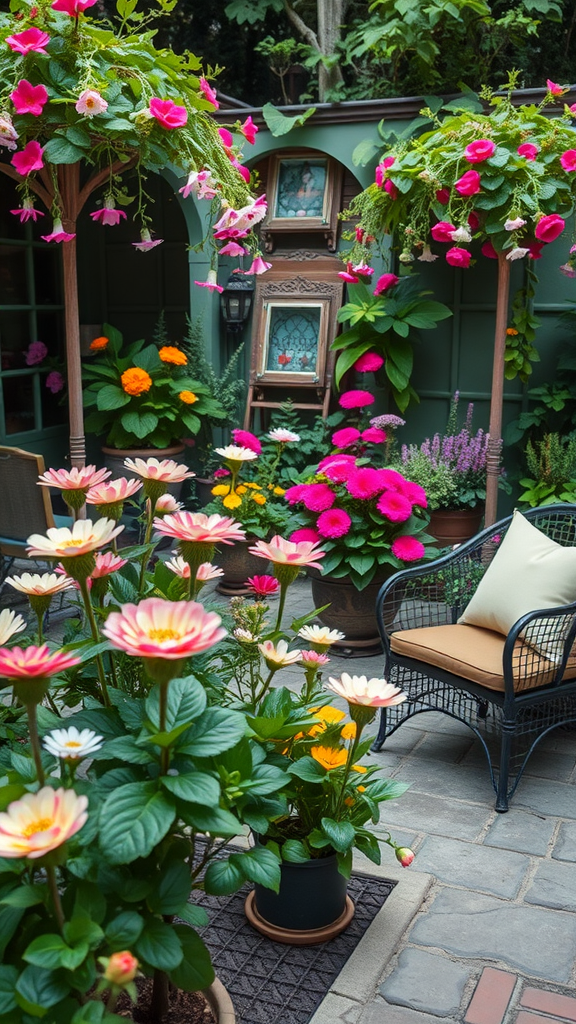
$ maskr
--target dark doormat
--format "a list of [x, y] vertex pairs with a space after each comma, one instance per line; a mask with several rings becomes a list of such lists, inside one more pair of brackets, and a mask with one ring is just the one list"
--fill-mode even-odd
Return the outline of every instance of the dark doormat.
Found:
[[210, 916], [210, 924], [203, 936], [210, 950], [217, 975], [226, 987], [232, 999], [239, 1024], [307, 1024], [370, 924], [395, 886], [395, 882], [374, 878], [354, 876], [350, 879], [348, 891], [356, 906], [355, 916], [347, 930], [329, 942], [318, 946], [296, 947], [273, 942], [258, 933], [248, 924], [244, 915], [244, 902], [251, 887], [247, 886], [231, 897], [215, 897], [197, 893], [194, 901], [205, 907]]

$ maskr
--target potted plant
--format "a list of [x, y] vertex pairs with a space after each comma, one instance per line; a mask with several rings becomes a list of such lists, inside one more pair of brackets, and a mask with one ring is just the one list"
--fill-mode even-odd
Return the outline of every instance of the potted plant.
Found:
[[533, 442], [529, 440], [525, 450], [526, 461], [530, 476], [520, 480], [520, 485], [524, 489], [518, 499], [532, 508], [561, 501], [574, 503], [576, 499], [576, 439], [573, 435], [563, 437], [557, 433], [546, 433], [541, 440]]
[[458, 431], [457, 420], [459, 396], [457, 391], [452, 399], [449, 417], [445, 431], [425, 440], [421, 445], [403, 445], [397, 466], [407, 478], [425, 489], [430, 511], [429, 531], [441, 546], [459, 543], [471, 537], [479, 530], [483, 515], [486, 492], [486, 463], [489, 439], [482, 428], [472, 434], [473, 403], [469, 404], [464, 425]]

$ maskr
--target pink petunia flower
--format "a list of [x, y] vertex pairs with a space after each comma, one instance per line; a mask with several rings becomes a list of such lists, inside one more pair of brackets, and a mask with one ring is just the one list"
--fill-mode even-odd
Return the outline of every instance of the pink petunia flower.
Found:
[[239, 126], [239, 130], [250, 144], [254, 144], [256, 135], [258, 133], [259, 129], [254, 123], [251, 117], [249, 115], [242, 125]]
[[36, 27], [32, 27], [20, 33], [7, 37], [6, 42], [10, 48], [15, 52], [24, 55], [32, 52], [47, 55], [46, 47], [50, 41], [50, 36]]
[[576, 149], [571, 149], [564, 152], [560, 157], [560, 162], [564, 170], [570, 172], [576, 171]]
[[446, 260], [450, 265], [463, 268], [467, 268], [469, 266], [471, 259], [471, 253], [467, 250], [466, 250], [456, 246], [448, 250], [446, 254]]
[[431, 231], [432, 238], [436, 241], [446, 243], [452, 241], [452, 234], [456, 229], [454, 225], [446, 221], [440, 221], [432, 226]]
[[373, 294], [375, 295], [379, 295], [394, 287], [399, 282], [399, 278], [397, 275], [390, 273], [382, 274], [376, 283]]
[[232, 240], [230, 241], [219, 250], [219, 255], [227, 255], [233, 257], [238, 257], [247, 254], [248, 250], [243, 246]]
[[163, 243], [164, 239], [158, 239], [152, 240], [151, 235], [148, 229], [142, 229], [140, 242], [136, 243], [131, 243], [134, 248], [140, 251], [146, 252]]
[[89, 118], [105, 112], [108, 107], [108, 103], [97, 90], [89, 89], [85, 89], [80, 95], [74, 107], [78, 113]]
[[383, 490], [383, 484], [378, 470], [365, 465], [364, 467], [355, 467], [350, 473], [346, 482], [346, 488], [352, 497], [361, 500], [368, 500], [375, 496]]
[[484, 256], [488, 258], [494, 259], [498, 259], [498, 254], [495, 249], [492, 242], [490, 240], [486, 240], [481, 247], [481, 251]]
[[368, 351], [359, 357], [354, 364], [353, 368], [358, 372], [376, 372], [384, 365], [384, 359], [379, 353], [372, 351]]
[[232, 133], [227, 129], [223, 127], [218, 128], [218, 133], [225, 147], [228, 148], [232, 147], [234, 142]]
[[554, 96], [561, 96], [566, 92], [568, 87], [565, 87], [548, 79], [546, 81], [547, 88], [549, 93]]
[[517, 149], [517, 154], [530, 161], [536, 160], [539, 152], [539, 147], [532, 143], [522, 143]]
[[48, 100], [48, 94], [45, 86], [41, 84], [34, 86], [26, 80], [22, 79], [10, 95], [10, 97], [18, 114], [30, 114], [34, 116], [41, 116], [44, 106]]
[[345, 427], [333, 433], [331, 440], [334, 447], [341, 448], [345, 448], [349, 447], [359, 440], [361, 435], [358, 429], [351, 427]]
[[294, 543], [307, 542], [316, 544], [316, 543], [320, 542], [320, 536], [318, 532], [312, 528], [304, 527], [295, 531], [290, 535], [289, 540]]
[[464, 149], [464, 156], [467, 161], [471, 163], [475, 163], [482, 162], [492, 156], [496, 149], [495, 143], [489, 139], [481, 139], [472, 142]]
[[42, 239], [47, 242], [54, 242], [58, 243], [71, 241], [76, 237], [75, 233], [71, 233], [65, 232], [62, 223], [61, 219], [55, 219], [54, 221], [52, 233], [46, 236], [41, 236]]
[[555, 240], [563, 231], [565, 227], [565, 220], [557, 214], [549, 214], [541, 217], [538, 222], [535, 229], [535, 238], [544, 243], [549, 243]]
[[224, 290], [223, 286], [219, 285], [217, 281], [217, 271], [210, 269], [208, 272], [206, 281], [195, 280], [194, 282], [197, 286], [205, 288], [211, 291], [216, 291], [221, 294]]
[[174, 128], [182, 128], [188, 120], [188, 112], [185, 107], [180, 107], [172, 100], [162, 100], [154, 95], [150, 101], [149, 110], [152, 115], [163, 128], [173, 129]]
[[391, 546], [392, 554], [399, 559], [406, 562], [411, 562], [420, 560], [425, 555], [425, 548], [422, 542], [412, 536], [400, 536], [393, 541]]
[[384, 183], [384, 190], [389, 194], [391, 199], [394, 200], [398, 197], [398, 190], [397, 186], [393, 183], [391, 179], [387, 179]]
[[251, 173], [248, 167], [243, 165], [233, 156], [230, 162], [233, 165], [248, 185], [250, 183]]
[[340, 396], [339, 403], [341, 407], [345, 409], [363, 408], [375, 403], [374, 395], [367, 391], [358, 389], [345, 392]]
[[253, 261], [249, 269], [243, 272], [248, 275], [256, 275], [263, 274], [272, 267], [272, 264], [267, 262], [260, 256], [256, 256]]
[[369, 427], [364, 430], [361, 435], [361, 439], [366, 442], [378, 444], [386, 442], [387, 436], [385, 431], [379, 428], [373, 427]]
[[76, 16], [94, 5], [98, 0], [53, 0], [51, 5], [53, 10], [69, 14], [71, 16]]
[[206, 100], [213, 105], [215, 109], [219, 109], [219, 103], [217, 100], [217, 93], [209, 84], [205, 77], [201, 77], [199, 81], [200, 90], [203, 93]]
[[241, 429], [234, 429], [231, 433], [235, 445], [247, 448], [259, 455], [262, 451], [262, 446], [260, 441], [254, 434], [249, 431]]
[[480, 176], [478, 172], [473, 170], [470, 170], [460, 177], [454, 186], [456, 190], [462, 196], [471, 196], [479, 193], [481, 189], [480, 182]]
[[37, 141], [31, 140], [27, 144], [22, 151], [15, 153], [11, 161], [17, 172], [24, 177], [35, 171], [42, 169], [44, 165], [42, 157], [43, 155], [43, 149]]
[[24, 199], [22, 208], [16, 209], [10, 211], [11, 215], [19, 216], [21, 223], [25, 223], [31, 219], [34, 223], [39, 217], [43, 217], [46, 215], [41, 211], [37, 210], [34, 206], [32, 200], [28, 199]]
[[323, 537], [333, 539], [341, 537], [347, 534], [351, 528], [352, 522], [351, 518], [345, 510], [332, 508], [321, 513], [317, 521], [317, 525], [318, 533]]
[[359, 283], [359, 279], [358, 275], [353, 272], [353, 264], [349, 261], [347, 261], [347, 270], [338, 272], [338, 276], [347, 283], [354, 284]]
[[407, 521], [410, 517], [412, 513], [412, 503], [402, 494], [398, 491], [389, 490], [384, 492], [378, 500], [377, 507], [381, 514], [392, 523], [401, 523]]
[[111, 205], [105, 205], [102, 209], [89, 213], [94, 222], [98, 222], [106, 226], [115, 226], [119, 224], [122, 219], [127, 219], [127, 216], [125, 212], [117, 209]]
[[65, 383], [63, 375], [58, 371], [53, 370], [49, 373], [46, 378], [45, 386], [50, 390], [52, 394], [56, 394], [63, 390]]
[[279, 588], [279, 581], [273, 576], [265, 574], [266, 575], [256, 575], [247, 579], [246, 583], [250, 590], [259, 597], [264, 597], [278, 593]]
[[333, 506], [336, 497], [334, 493], [326, 483], [304, 484], [303, 486], [304, 490], [302, 494], [301, 499], [307, 509], [314, 512], [321, 512]]

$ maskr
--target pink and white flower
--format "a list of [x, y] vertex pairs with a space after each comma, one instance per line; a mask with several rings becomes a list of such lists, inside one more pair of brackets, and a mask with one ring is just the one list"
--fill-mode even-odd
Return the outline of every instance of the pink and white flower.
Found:
[[[30, 596], [45, 596], [52, 595], [70, 588], [74, 586], [74, 581], [69, 577], [51, 573], [38, 574], [24, 573], [19, 576], [7, 577], [5, 582], [20, 592]], [[0, 638], [0, 643], [5, 643], [6, 639]]]
[[248, 251], [245, 247], [232, 240], [219, 249], [219, 255], [226, 255], [232, 257], [238, 257], [246, 255]]
[[281, 428], [275, 428], [269, 431], [267, 436], [274, 442], [285, 444], [288, 443], [296, 443], [300, 441], [300, 435], [286, 428], [279, 427]]
[[262, 643], [258, 644], [258, 648], [263, 656], [269, 669], [274, 670], [291, 665], [296, 664], [301, 658], [302, 653], [299, 649], [288, 651], [288, 642], [280, 638], [275, 645], [271, 640], [267, 640]]
[[318, 549], [319, 545], [309, 542], [293, 542], [276, 535], [268, 542], [258, 540], [249, 550], [252, 554], [270, 561], [275, 565], [295, 567], [300, 566], [321, 569], [322, 567], [319, 561], [314, 560], [324, 558], [325, 552]]
[[7, 37], [5, 41], [12, 51], [24, 55], [34, 52], [40, 54], [47, 55], [46, 47], [50, 41], [50, 35], [35, 27], [31, 27], [19, 33]]
[[106, 577], [117, 571], [127, 564], [128, 560], [117, 555], [112, 552], [108, 552], [104, 553], [98, 552], [95, 557], [95, 566], [91, 574], [91, 579], [97, 579]]
[[76, 237], [76, 233], [71, 233], [65, 232], [61, 219], [55, 219], [52, 232], [46, 236], [41, 236], [42, 239], [47, 242], [54, 242], [58, 243], [71, 241]]
[[514, 247], [506, 253], [506, 260], [513, 261], [524, 258], [527, 254], [528, 256], [530, 250], [528, 248], [518, 247]]
[[18, 114], [30, 114], [34, 116], [40, 116], [48, 99], [48, 93], [44, 85], [41, 84], [34, 86], [25, 79], [22, 79], [10, 95], [10, 97]]
[[154, 524], [155, 529], [164, 536], [169, 536], [181, 541], [211, 544], [231, 544], [235, 541], [245, 539], [245, 531], [239, 524], [231, 518], [215, 514], [209, 516], [204, 513], [182, 511], [161, 519], [155, 519]]
[[152, 456], [146, 460], [139, 458], [127, 458], [124, 462], [124, 467], [143, 479], [163, 482], [167, 484], [179, 483], [196, 475], [189, 470], [187, 466], [168, 459], [160, 460]]
[[308, 625], [304, 625], [298, 632], [298, 636], [316, 647], [328, 647], [333, 644], [341, 641], [345, 639], [345, 634], [338, 630], [331, 630], [328, 626]]
[[105, 112], [108, 107], [108, 103], [97, 90], [91, 89], [85, 89], [79, 96], [75, 106], [76, 111], [83, 116], [90, 118]]
[[124, 525], [118, 525], [112, 520], [105, 518], [97, 520], [94, 524], [89, 520], [77, 520], [73, 525], [72, 529], [52, 527], [48, 529], [46, 536], [34, 534], [29, 537], [27, 543], [27, 552], [29, 556], [47, 559], [68, 559], [91, 553], [105, 546], [123, 531]]
[[71, 789], [55, 789], [47, 785], [35, 793], [27, 793], [20, 799], [9, 804], [5, 812], [0, 813], [0, 856], [7, 858], [24, 858], [35, 859], [41, 857], [62, 845], [82, 828], [87, 819], [88, 798], [83, 795], [79, 796]]
[[63, 491], [72, 490], [83, 490], [87, 492], [90, 488], [100, 484], [110, 476], [110, 469], [97, 469], [93, 464], [81, 468], [73, 467], [69, 470], [65, 469], [49, 469], [39, 477], [38, 483], [43, 486], [55, 487]]
[[22, 616], [12, 610], [5, 608], [0, 613], [0, 645], [4, 645], [17, 633], [23, 631], [26, 627], [26, 623]]
[[208, 272], [206, 281], [195, 280], [194, 282], [197, 286], [206, 288], [212, 291], [216, 291], [219, 293], [223, 293], [223, 286], [219, 285], [217, 281], [217, 271], [210, 269]]
[[32, 200], [27, 198], [28, 199], [24, 199], [22, 208], [14, 209], [10, 211], [11, 214], [19, 217], [21, 223], [25, 223], [31, 220], [35, 223], [39, 217], [43, 217], [46, 215], [35, 208]]
[[[171, 514], [179, 511], [183, 508], [183, 504], [177, 501], [173, 495], [169, 493], [165, 493], [158, 498], [155, 507], [155, 513], [158, 515], [162, 515]], [[146, 504], [147, 511], [149, 511], [149, 498]]]
[[300, 661], [304, 668], [308, 668], [312, 667], [316, 668], [320, 668], [329, 663], [330, 659], [326, 654], [313, 650], [303, 650], [301, 653], [301, 657]]
[[102, 632], [115, 647], [132, 656], [173, 660], [181, 660], [210, 649], [227, 634], [221, 626], [221, 617], [215, 613], [205, 611], [202, 605], [193, 601], [170, 601], [152, 597], [145, 599], [138, 604], [125, 604], [119, 612], [111, 612], [102, 628]]
[[260, 256], [256, 256], [253, 261], [249, 269], [242, 272], [248, 275], [256, 275], [263, 274], [272, 267], [272, 264], [267, 262]]
[[525, 226], [526, 222], [522, 217], [516, 216], [518, 217], [509, 218], [505, 221], [504, 228], [507, 231], [516, 231]]
[[106, 226], [115, 226], [119, 224], [122, 219], [128, 219], [125, 212], [116, 208], [112, 199], [108, 201], [101, 209], [91, 212], [90, 216], [94, 222], [98, 222]]
[[19, 136], [15, 129], [10, 117], [6, 115], [2, 115], [0, 118], [0, 144], [7, 148], [10, 152], [16, 150], [17, 146], [16, 141], [19, 137]]
[[12, 680], [33, 679], [46, 679], [81, 663], [81, 658], [74, 654], [61, 651], [51, 651], [47, 644], [40, 646], [30, 646], [24, 649], [18, 647], [0, 649], [0, 677]]
[[153, 240], [148, 229], [142, 229], [140, 242], [130, 244], [139, 251], [146, 252], [163, 243], [164, 239], [157, 239]]
[[129, 479], [123, 477], [115, 479], [102, 483], [91, 484], [86, 496], [86, 503], [92, 505], [97, 506], [114, 504], [123, 502], [136, 493], [141, 489], [142, 485], [141, 481], [134, 479]]
[[339, 679], [330, 677], [329, 682], [325, 683], [325, 688], [331, 690], [351, 704], [374, 707], [389, 707], [398, 705], [407, 699], [407, 694], [383, 679], [374, 677], [369, 679], [364, 675], [358, 676], [349, 674], [344, 672]]
[[257, 458], [257, 453], [252, 449], [238, 445], [229, 445], [223, 448], [215, 448], [214, 450], [221, 458], [227, 462], [240, 465], [244, 462], [251, 461]]

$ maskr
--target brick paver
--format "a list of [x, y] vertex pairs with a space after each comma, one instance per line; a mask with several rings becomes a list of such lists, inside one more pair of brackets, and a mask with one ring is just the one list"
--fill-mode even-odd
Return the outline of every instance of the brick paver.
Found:
[[503, 1020], [516, 984], [517, 979], [516, 975], [492, 968], [485, 968], [483, 971], [465, 1016], [465, 1024], [500, 1024]]
[[[532, 1009], [570, 1021], [576, 1021], [576, 998], [570, 997], [549, 991], [528, 987], [523, 992], [519, 1003], [524, 1007]], [[536, 1022], [531, 1018], [532, 1024]]]

